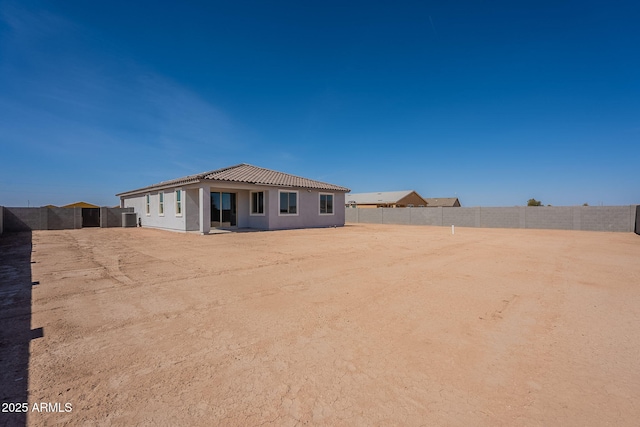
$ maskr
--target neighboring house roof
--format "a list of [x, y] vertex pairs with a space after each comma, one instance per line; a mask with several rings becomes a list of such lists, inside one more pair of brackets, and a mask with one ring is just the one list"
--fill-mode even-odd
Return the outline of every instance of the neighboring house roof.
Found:
[[62, 206], [62, 208], [73, 208], [77, 207], [82, 208], [99, 208], [99, 206], [84, 202], [80, 201], [82, 202], [77, 202], [70, 204]]
[[367, 193], [350, 193], [345, 195], [345, 203], [366, 204], [391, 204], [396, 203], [414, 192], [414, 190], [405, 190], [403, 191], [377, 192]]
[[212, 181], [233, 182], [259, 185], [314, 189], [340, 191], [349, 192], [348, 188], [284, 173], [243, 163], [237, 165], [193, 175], [162, 182], [146, 187], [117, 194], [117, 196], [123, 196], [151, 190], [188, 184], [195, 183], [205, 180]]
[[453, 197], [455, 198], [426, 198], [428, 208], [429, 207], [451, 207], [460, 206], [460, 204], [458, 198]]

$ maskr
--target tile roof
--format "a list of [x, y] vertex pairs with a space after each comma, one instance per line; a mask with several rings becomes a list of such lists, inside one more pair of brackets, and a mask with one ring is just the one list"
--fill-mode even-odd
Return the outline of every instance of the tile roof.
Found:
[[243, 163], [236, 165], [224, 168], [161, 182], [150, 186], [130, 191], [117, 194], [119, 196], [133, 194], [159, 188], [195, 183], [205, 180], [215, 181], [245, 183], [258, 185], [328, 190], [349, 192], [348, 188], [284, 173]]

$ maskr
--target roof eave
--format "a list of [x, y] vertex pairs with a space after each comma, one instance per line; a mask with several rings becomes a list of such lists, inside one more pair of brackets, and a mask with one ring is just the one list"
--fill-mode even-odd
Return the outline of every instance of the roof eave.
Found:
[[179, 186], [192, 184], [201, 182], [201, 179], [192, 179], [188, 180], [174, 182], [161, 183], [154, 185], [145, 187], [129, 191], [116, 194], [116, 197], [125, 197], [129, 196], [163, 189], [172, 188]]
[[208, 179], [202, 179], [198, 178], [189, 180], [174, 182], [163, 183], [116, 194], [116, 197], [126, 197], [169, 188], [173, 188], [179, 186], [193, 184], [202, 182], [206, 182], [242, 184], [254, 185], [258, 186], [274, 188], [298, 188], [322, 191], [335, 191], [348, 193], [350, 189], [343, 187], [336, 186], [336, 188], [324, 188], [289, 185], [278, 185], [253, 182], [235, 181]]

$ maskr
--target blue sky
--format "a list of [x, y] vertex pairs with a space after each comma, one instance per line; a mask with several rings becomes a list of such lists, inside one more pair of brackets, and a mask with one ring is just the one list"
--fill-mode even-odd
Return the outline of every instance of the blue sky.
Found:
[[0, 11], [0, 206], [59, 205], [82, 200], [102, 205], [118, 205], [116, 193], [187, 175], [243, 162], [345, 186], [356, 192], [414, 189], [426, 197], [459, 197], [464, 206], [523, 206], [532, 197], [551, 205], [620, 205], [640, 203], [640, 7], [638, 2], [551, 1], [313, 2], [151, 2], [23, 1], [1, 0]]

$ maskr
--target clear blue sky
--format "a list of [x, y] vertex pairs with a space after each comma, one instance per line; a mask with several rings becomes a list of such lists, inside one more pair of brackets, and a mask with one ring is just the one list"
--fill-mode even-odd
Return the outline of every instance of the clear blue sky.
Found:
[[0, 206], [64, 204], [82, 200], [102, 205], [118, 205], [115, 193], [190, 174], [244, 162], [349, 187], [355, 192], [415, 189], [425, 197], [459, 197], [464, 206], [523, 206], [532, 197], [552, 205], [600, 204], [619, 205], [640, 203], [640, 4], [636, 1], [400, 1], [182, 2], [61, 0], [53, 2], [0, 0]]

